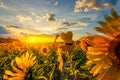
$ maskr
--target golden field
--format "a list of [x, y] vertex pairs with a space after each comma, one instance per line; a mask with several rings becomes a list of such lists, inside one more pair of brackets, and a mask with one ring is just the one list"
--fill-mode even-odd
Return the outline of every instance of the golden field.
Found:
[[[0, 67], [1, 71], [0, 69], [0, 79], [6, 78], [6, 80], [8, 76], [10, 78], [13, 80], [21, 80], [25, 78], [25, 80], [60, 80], [74, 78], [77, 80], [77, 79], [81, 79], [86, 80], [91, 79], [93, 78], [91, 74], [89, 72], [89, 68], [90, 70], [91, 66], [85, 66], [85, 63], [87, 59], [83, 51], [81, 50], [79, 42], [78, 43], [76, 42], [74, 48], [70, 54], [67, 52], [65, 52], [60, 49], [54, 48], [52, 43], [24, 43], [17, 41], [13, 41], [9, 43], [8, 42], [0, 43]], [[20, 67], [21, 65], [28, 64], [29, 66], [30, 62], [28, 61], [29, 62], [25, 61], [30, 58], [26, 58], [26, 56], [23, 57], [22, 60], [23, 62], [19, 61], [18, 59], [16, 62], [16, 58], [20, 57], [20, 59], [22, 55], [24, 55], [28, 54], [27, 53], [30, 55], [32, 54], [31, 58], [32, 57], [36, 56], [35, 60], [33, 61], [34, 63], [33, 65], [28, 67], [26, 73], [25, 71], [25, 75], [21, 78], [19, 77], [20, 73], [19, 71], [17, 72], [16, 73], [16, 69], [13, 68], [13, 66], [22, 71], [26, 68], [25, 67], [23, 68]], [[64, 45], [61, 43], [57, 43], [58, 46]], [[11, 62], [14, 60], [14, 63]], [[9, 70], [8, 72], [5, 70]], [[24, 62], [24, 60], [23, 60], [24, 58], [25, 60]], [[21, 64], [17, 64], [20, 63], [21, 62]], [[88, 68], [85, 68], [86, 67]], [[12, 72], [9, 72], [10, 71]]]
[[[7, 39], [0, 39], [0, 80], [51, 80], [120, 80], [119, 76], [120, 74], [120, 23], [120, 16], [113, 10], [115, 9], [111, 9], [111, 16], [105, 14], [105, 22], [101, 21], [97, 22], [99, 23], [101, 27], [95, 27], [94, 29], [99, 32], [104, 34], [103, 35], [93, 34], [88, 34], [88, 36], [84, 36], [79, 39], [81, 40], [75, 41], [74, 42], [72, 38], [74, 34], [70, 31], [66, 32], [67, 33], [62, 32], [61, 34], [57, 34], [53, 42], [49, 43], [46, 41], [46, 43], [39, 43], [37, 42], [41, 39], [41, 42], [46, 40], [45, 39], [45, 38], [30, 38], [32, 37], [27, 38], [25, 42], [21, 42], [18, 40], [9, 38]], [[64, 42], [56, 42], [56, 41], [60, 36], [63, 41]]]

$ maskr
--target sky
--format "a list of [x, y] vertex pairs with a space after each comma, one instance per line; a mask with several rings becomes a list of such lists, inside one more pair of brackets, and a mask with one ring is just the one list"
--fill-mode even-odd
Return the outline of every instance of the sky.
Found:
[[94, 34], [101, 34], [93, 30], [93, 27], [97, 26], [99, 27], [100, 26], [97, 22], [103, 20], [101, 21], [105, 21], [104, 16], [104, 14], [106, 14], [110, 15], [110, 9], [113, 8], [114, 8], [116, 12], [120, 15], [120, 0], [0, 0], [0, 37], [6, 37], [19, 38], [29, 36], [34, 36], [51, 37], [55, 37], [56, 34], [59, 34], [63, 32], [72, 31], [73, 33], [73, 39], [76, 40], [83, 36], [87, 35], [86, 32]]

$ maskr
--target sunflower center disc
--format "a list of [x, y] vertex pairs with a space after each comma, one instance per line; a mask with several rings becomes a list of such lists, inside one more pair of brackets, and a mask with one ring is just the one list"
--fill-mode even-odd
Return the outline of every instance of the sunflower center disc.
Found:
[[120, 59], [120, 43], [118, 43], [118, 44], [115, 48], [115, 53], [118, 59]]
[[43, 48], [43, 52], [46, 53], [47, 51], [47, 49], [45, 48]]

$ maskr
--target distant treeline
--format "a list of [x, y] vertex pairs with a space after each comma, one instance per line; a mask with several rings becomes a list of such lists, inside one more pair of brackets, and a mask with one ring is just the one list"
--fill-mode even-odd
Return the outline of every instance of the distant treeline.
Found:
[[9, 38], [0, 38], [0, 43], [10, 43], [15, 41], [16, 43], [16, 41], [19, 42], [21, 42], [17, 39]]

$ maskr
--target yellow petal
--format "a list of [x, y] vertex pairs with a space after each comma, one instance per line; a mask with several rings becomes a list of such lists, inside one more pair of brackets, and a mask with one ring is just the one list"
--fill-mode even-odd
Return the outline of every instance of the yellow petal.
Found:
[[29, 53], [27, 51], [24, 57], [24, 61], [25, 59], [24, 64], [26, 68], [29, 68], [29, 59], [30, 61], [29, 57]]
[[105, 52], [110, 50], [106, 47], [88, 47], [88, 50], [93, 51], [98, 51]]
[[17, 68], [13, 65], [14, 61], [12, 59], [11, 64], [11, 65], [14, 71], [18, 73], [22, 73], [22, 71]]
[[4, 74], [3, 77], [4, 79], [8, 79], [9, 78], [8, 75]]
[[92, 61], [90, 60], [86, 62], [86, 65], [96, 64], [93, 62], [95, 61]]
[[12, 71], [8, 70], [5, 70], [5, 73], [6, 75], [15, 76], [15, 75]]
[[20, 77], [12, 77], [7, 80], [24, 80], [24, 78]]
[[102, 52], [98, 51], [94, 52], [96, 51], [88, 51], [87, 54], [94, 55], [107, 55], [108, 54], [107, 50], [106, 52], [102, 51], [104, 52], [100, 51]]
[[22, 66], [24, 65], [22, 61], [24, 59], [22, 59], [18, 57], [16, 57], [15, 60], [16, 63], [20, 69], [21, 69], [25, 68]]
[[15, 61], [17, 65], [20, 65], [22, 62], [21, 58], [17, 57], [15, 57]]
[[24, 53], [20, 58], [18, 57], [15, 58], [16, 63], [20, 69], [22, 69], [25, 73], [27, 70], [27, 69], [25, 65], [26, 64], [25, 59], [24, 55], [25, 57]]
[[20, 57], [22, 61], [21, 60], [22, 63], [26, 63], [26, 59], [25, 54], [21, 55]]
[[30, 60], [30, 66], [34, 65], [35, 63], [36, 56], [34, 57]]
[[94, 70], [93, 76], [94, 76], [99, 73], [102, 68], [104, 65], [104, 63], [102, 63], [98, 66], [97, 67], [95, 71]]
[[105, 55], [93, 55], [87, 54], [87, 58], [92, 60], [93, 59], [101, 59], [99, 60], [104, 59], [108, 57]]

